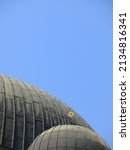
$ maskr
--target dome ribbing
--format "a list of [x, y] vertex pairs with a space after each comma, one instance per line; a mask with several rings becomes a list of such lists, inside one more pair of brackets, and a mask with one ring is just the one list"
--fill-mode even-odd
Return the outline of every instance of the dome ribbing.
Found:
[[35, 137], [36, 137], [44, 131], [52, 127], [57, 125], [70, 124], [83, 126], [89, 128], [90, 130], [94, 130], [89, 126], [89, 124], [85, 122], [83, 118], [80, 117], [75, 111], [55, 97], [42, 90], [35, 87], [29, 84], [4, 75], [0, 75], [0, 149], [5, 149], [10, 150], [8, 149], [17, 150], [27, 150], [30, 144], [34, 141]]
[[28, 150], [110, 150], [109, 146], [106, 143], [97, 133], [87, 128], [81, 126], [75, 125], [59, 125], [43, 132], [42, 134], [38, 136], [29, 148]]

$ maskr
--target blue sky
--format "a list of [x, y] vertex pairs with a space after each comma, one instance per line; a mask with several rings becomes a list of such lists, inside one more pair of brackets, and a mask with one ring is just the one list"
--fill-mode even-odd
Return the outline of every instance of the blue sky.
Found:
[[0, 3], [0, 72], [7, 75], [26, 81], [51, 93], [69, 105], [79, 113], [109, 144], [112, 148], [113, 141], [112, 143], [112, 0], [18, 0], [1, 0]]

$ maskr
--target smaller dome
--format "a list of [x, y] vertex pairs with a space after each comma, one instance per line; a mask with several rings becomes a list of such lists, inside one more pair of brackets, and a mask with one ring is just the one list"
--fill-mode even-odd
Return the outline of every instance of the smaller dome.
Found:
[[75, 125], [57, 125], [59, 126], [55, 126], [45, 131], [37, 137], [31, 145], [28, 150], [110, 150], [109, 146], [106, 143], [97, 133], [87, 128], [81, 126]]

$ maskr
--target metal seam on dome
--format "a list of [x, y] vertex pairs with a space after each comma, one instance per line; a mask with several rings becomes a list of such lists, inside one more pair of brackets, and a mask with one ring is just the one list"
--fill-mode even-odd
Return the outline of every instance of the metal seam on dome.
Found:
[[21, 87], [20, 81], [18, 80], [16, 80], [16, 82], [19, 86], [19, 87], [21, 90], [23, 103], [23, 112], [24, 116], [23, 129], [23, 137], [22, 150], [26, 149], [25, 148], [25, 139], [26, 125], [26, 118], [25, 105], [24, 96], [23, 91]]
[[54, 105], [56, 115], [58, 122], [59, 125], [60, 123], [60, 119], [58, 109], [54, 98], [53, 106]]
[[[46, 105], [48, 107], [46, 109], [49, 110], [47, 112], [48, 116], [48, 120], [51, 124], [50, 123], [50, 127], [53, 126], [52, 122], [52, 118], [49, 107], [48, 106], [48, 102], [47, 94], [44, 94], [40, 89], [39, 91], [42, 95], [44, 98], [44, 99], [47, 103]], [[43, 106], [43, 103], [42, 104]]]
[[16, 133], [16, 114], [15, 101], [15, 96], [13, 82], [12, 84], [11, 78], [8, 77], [8, 79], [12, 87], [12, 88], [14, 99], [13, 98], [14, 104], [13, 102], [14, 106], [14, 122], [13, 126], [14, 124], [13, 131], [13, 135], [12, 148], [14, 147], [14, 137]]
[[[29, 143], [26, 141], [33, 139], [34, 139], [34, 130], [36, 130], [30, 127], [33, 126], [34, 126], [34, 118], [30, 116], [31, 117], [28, 116], [30, 112], [26, 112], [28, 111], [27, 108], [28, 110], [30, 106], [30, 109], [33, 115], [33, 109], [34, 111], [32, 103], [33, 101], [34, 100], [30, 99], [30, 97], [29, 98], [28, 100], [28, 96], [30, 96], [31, 95], [30, 94], [27, 90], [27, 88], [24, 82], [21, 82], [22, 87], [26, 90], [24, 90], [25, 106], [25, 115], [27, 123], [26, 124], [26, 128], [29, 129], [27, 130], [32, 129], [32, 133], [31, 131], [29, 135], [28, 131], [26, 132], [25, 133], [25, 150], [27, 146], [28, 147], [31, 143]], [[32, 101], [30, 103], [29, 100], [30, 100]]]
[[56, 127], [52, 127], [51, 133], [50, 133], [47, 145], [47, 150], [48, 150], [48, 148], [50, 141], [51, 135], [53, 131], [55, 128]]
[[[55, 102], [52, 103], [52, 101], [51, 101], [52, 105], [54, 105], [56, 109], [54, 110], [56, 113], [57, 116], [58, 114], [57, 119], [59, 119], [58, 122], [59, 122], [58, 124], [61, 124], [60, 121], [59, 123], [60, 117], [57, 106]], [[53, 124], [55, 125], [53, 126], [57, 125], [57, 124]], [[54, 99], [53, 100], [54, 102]]]
[[[49, 114], [48, 112], [49, 118], [51, 120], [49, 120], [51, 124], [52, 127], [53, 125], [53, 119], [51, 110], [49, 106], [49, 105], [47, 106], [49, 107], [47, 107], [49, 112]], [[45, 97], [47, 101], [48, 104], [50, 104], [48, 103], [50, 103], [48, 98], [47, 95]]]
[[[30, 96], [32, 99], [32, 105], [31, 103], [32, 107], [33, 120], [33, 124], [32, 122], [33, 126], [33, 141], [35, 138], [35, 129], [36, 131], [35, 126], [35, 120], [36, 122], [35, 116], [34, 107], [33, 100], [34, 100], [32, 95], [29, 89], [28, 92]], [[24, 81], [23, 84], [27, 89], [28, 85], [28, 83], [27, 85]]]
[[62, 125], [58, 125], [59, 129], [58, 130], [57, 137], [56, 150], [57, 150], [58, 146], [58, 138], [60, 130], [60, 129]]
[[58, 121], [58, 124], [61, 124], [60, 123], [59, 119], [60, 121], [59, 116], [59, 115], [57, 107], [56, 103], [55, 105], [54, 97], [50, 96], [51, 100], [51, 103], [54, 109], [55, 110], [51, 109], [53, 110], [55, 114], [53, 115], [55, 116], [57, 121], [55, 121], [53, 122], [56, 122], [56, 123], [54, 123], [54, 126], [57, 125], [57, 123]]
[[[14, 93], [11, 93], [12, 95], [6, 95], [9, 94], [9, 93], [6, 93], [6, 90], [9, 92], [9, 89], [11, 89], [10, 83], [7, 77], [3, 76], [3, 81], [5, 86], [5, 106], [9, 108], [10, 109], [6, 109], [5, 114], [5, 128], [6, 128], [11, 131], [11, 133], [9, 137], [7, 131], [4, 132], [4, 137], [5, 141], [4, 139], [4, 144], [7, 144], [8, 147], [9, 145], [12, 149], [13, 145], [13, 143], [12, 139], [13, 141], [12, 137], [14, 133], [13, 134], [13, 130], [11, 130], [11, 126], [14, 130], [13, 125], [14, 127], [14, 125], [13, 121], [14, 123], [14, 116], [13, 112], [12, 115], [10, 111], [14, 111], [15, 110], [11, 107], [15, 106], [12, 104], [13, 98], [12, 99], [13, 95], [12, 97], [13, 94]], [[8, 88], [7, 89], [7, 84], [8, 84]], [[11, 99], [9, 96], [12, 96]], [[10, 125], [8, 124], [10, 121]]]
[[[40, 150], [42, 141], [45, 135], [48, 130], [48, 129], [44, 131], [42, 135], [41, 133], [41, 138], [39, 146], [39, 150]], [[40, 136], [39, 137], [40, 139]]]
[[56, 106], [57, 114], [58, 114], [59, 124], [61, 124], [60, 115], [60, 111], [56, 101], [54, 101], [54, 105]]
[[[23, 112], [22, 116], [20, 111], [19, 113], [18, 110], [17, 111], [18, 114], [15, 115], [17, 115], [17, 119], [16, 122], [18, 127], [20, 124], [18, 120], [22, 117], [23, 123], [22, 125], [23, 129], [22, 127], [23, 130], [22, 131], [23, 135], [22, 133], [22, 138], [21, 149], [24, 150], [24, 143], [25, 129], [25, 112], [24, 99], [23, 94], [21, 90], [21, 88], [18, 82], [18, 80], [14, 80], [12, 79], [14, 86], [17, 82], [17, 88], [15, 85], [15, 92], [19, 91], [17, 90], [21, 91], [21, 97], [16, 97], [16, 99], [14, 99], [18, 102], [16, 102], [17, 106], [16, 104], [17, 107], [19, 103], [20, 104], [21, 103], [22, 105], [22, 110], [23, 110], [22, 114]], [[18, 148], [20, 145], [17, 144]], [[21, 131], [16, 131], [19, 132]], [[17, 141], [17, 136], [16, 139]], [[17, 130], [19, 130], [18, 128]], [[22, 103], [21, 102], [22, 101]]]
[[[38, 103], [40, 111], [39, 111], [41, 115], [41, 117], [40, 121], [42, 125], [42, 130], [40, 127], [40, 130], [44, 131], [44, 120], [42, 106], [40, 97], [37, 92], [33, 86], [30, 86], [30, 87], [35, 94], [36, 94], [38, 99], [36, 100], [40, 103]], [[36, 116], [37, 118], [36, 113], [37, 112], [35, 112], [37, 110], [35, 109], [35, 111], [34, 110], [35, 114], [35, 117], [36, 115], [35, 120], [35, 124], [38, 125], [36, 123], [38, 122]], [[38, 133], [36, 131], [35, 136], [38, 136], [36, 134]], [[34, 109], [35, 107], [35, 106], [34, 104]], [[40, 134], [39, 132], [38, 134]], [[36, 129], [37, 131], [37, 128]]]
[[[44, 123], [45, 130], [48, 129], [47, 126], [49, 122], [50, 118], [49, 114], [48, 116], [48, 111], [49, 111], [50, 113], [48, 106], [47, 102], [48, 104], [48, 102], [45, 96], [45, 94], [38, 90], [39, 95], [41, 98], [42, 100], [44, 97], [44, 105], [46, 102], [46, 108], [43, 104], [43, 100], [42, 103], [42, 109], [44, 113], [44, 120], [46, 119], [45, 123], [44, 121], [45, 124]], [[42, 98], [41, 96], [42, 94]], [[47, 110], [48, 110], [47, 112], [46, 110]], [[49, 128], [50, 128], [50, 127], [49, 126]]]
[[[82, 135], [82, 139], [84, 139], [84, 144], [86, 140], [84, 135], [81, 129], [81, 126], [77, 126], [79, 131], [80, 131], [81, 135]], [[84, 147], [86, 149], [87, 149], [85, 144]]]
[[[6, 106], [5, 101], [5, 96], [3, 99], [3, 117], [2, 130], [3, 128], [1, 135], [2, 139], [1, 137], [1, 143], [3, 143], [4, 132], [5, 126], [5, 117], [6, 109], [5, 104]], [[4, 96], [6, 94], [5, 91], [5, 87], [3, 77], [4, 76], [0, 75], [3, 83], [4, 92]]]
[[77, 145], [76, 134], [77, 131], [74, 127], [73, 131], [75, 131], [75, 147], [76, 149], [74, 150], [77, 150], [77, 147], [78, 143]]
[[[35, 91], [32, 95], [33, 99], [34, 110], [35, 118], [35, 137], [38, 135], [36, 135], [38, 131], [36, 130], [40, 130], [36, 128], [37, 123], [42, 122], [43, 118], [41, 109], [40, 108], [41, 108], [40, 104], [39, 97], [36, 92]], [[34, 101], [34, 100], [34, 95], [35, 93], [35, 97], [37, 94], [37, 99], [38, 97], [37, 102]], [[36, 103], [38, 107], [39, 107], [38, 112], [35, 112], [37, 111], [36, 107]], [[31, 91], [34, 91], [33, 87], [31, 86], [30, 85]], [[40, 120], [39, 118], [36, 117], [38, 117], [37, 114], [38, 113], [39, 113]], [[43, 122], [42, 124], [42, 131], [43, 129]], [[42, 120], [41, 118], [42, 116]], [[40, 129], [41, 131], [41, 128]]]
[[68, 125], [66, 125], [66, 150], [67, 150], [67, 133]]
[[[51, 105], [50, 109], [52, 113], [53, 122], [53, 126], [57, 125], [58, 116], [57, 116], [55, 107], [53, 106], [55, 106], [53, 97], [49, 95], [50, 100], [49, 101], [50, 106]], [[54, 109], [53, 110], [53, 108], [54, 108]]]
[[34, 143], [30, 146], [28, 150], [32, 147], [33, 149], [31, 150], [34, 150], [35, 145], [38, 140], [40, 135], [38, 136], [37, 136]]
[[63, 111], [60, 103], [57, 103], [60, 114], [59, 113], [61, 121], [61, 125], [64, 124], [64, 121], [62, 117], [64, 115], [62, 114], [64, 110]]
[[[50, 111], [50, 114], [52, 122], [52, 126], [54, 126], [54, 119], [52, 109], [52, 108], [53, 107], [48, 107]], [[52, 106], [52, 103], [50, 99], [47, 98], [48, 102], [48, 106], [50, 106], [51, 105]], [[49, 96], [49, 95], [48, 94], [48, 96]]]
[[[68, 126], [70, 125], [67, 125], [66, 134], [66, 147], [69, 147], [68, 146], [67, 138], [68, 136], [68, 131], [67, 133], [68, 129]], [[66, 149], [67, 149], [68, 148], [66, 148]]]
[[64, 104], [62, 106], [61, 101], [59, 101], [59, 104], [62, 110], [63, 110], [62, 113], [64, 110], [64, 114], [62, 114], [62, 116], [64, 124], [67, 124], [66, 116], [68, 116], [66, 114], [67, 112], [65, 107]]
[[42, 115], [42, 122], [43, 128], [42, 126], [44, 132], [45, 128], [44, 119], [43, 109], [42, 105], [41, 98], [37, 90], [37, 88], [36, 88], [32, 86], [31, 85], [32, 88], [35, 92], [39, 98], [39, 101], [42, 112], [41, 111]]
[[55, 103], [57, 107], [59, 114], [60, 119], [61, 117], [61, 124], [67, 124], [67, 119], [65, 118], [66, 116], [66, 108], [61, 105], [61, 101], [57, 99], [56, 103]]

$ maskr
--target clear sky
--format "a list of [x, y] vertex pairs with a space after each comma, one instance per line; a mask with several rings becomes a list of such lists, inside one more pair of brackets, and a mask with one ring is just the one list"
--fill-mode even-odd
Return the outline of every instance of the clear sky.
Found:
[[112, 72], [112, 0], [0, 0], [0, 72], [2, 73], [28, 82], [49, 92], [69, 105], [79, 113], [109, 144], [112, 148]]

